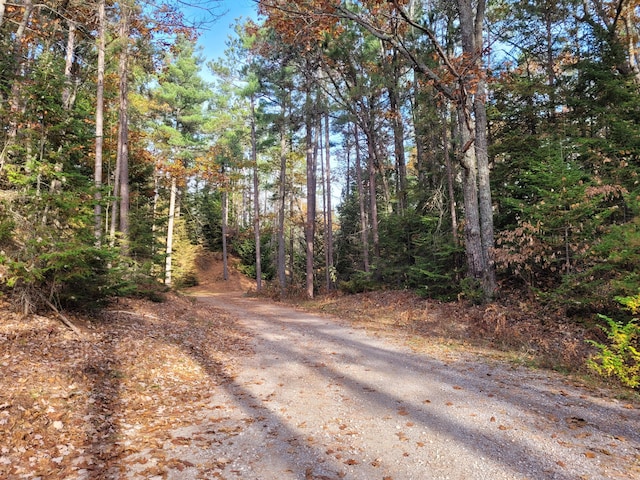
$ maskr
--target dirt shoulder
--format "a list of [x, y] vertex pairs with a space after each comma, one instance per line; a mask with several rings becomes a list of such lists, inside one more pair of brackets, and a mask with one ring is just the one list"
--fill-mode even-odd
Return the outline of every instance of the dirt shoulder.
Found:
[[95, 318], [71, 317], [82, 333], [78, 336], [66, 328], [54, 317], [19, 316], [0, 306], [0, 475], [1, 479], [123, 479], [133, 466], [125, 459], [144, 450], [149, 462], [136, 457], [138, 478], [164, 477], [168, 471], [184, 469], [185, 465], [168, 454], [175, 440], [172, 435], [175, 429], [201, 421], [202, 411], [214, 401], [216, 390], [231, 377], [239, 358], [249, 353], [248, 337], [228, 315], [186, 298], [170, 295], [164, 304], [138, 300], [120, 301]]

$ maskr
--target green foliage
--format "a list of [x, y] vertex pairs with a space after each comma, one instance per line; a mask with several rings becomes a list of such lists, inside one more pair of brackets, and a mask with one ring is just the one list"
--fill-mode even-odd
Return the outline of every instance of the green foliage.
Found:
[[174, 230], [174, 236], [172, 266], [172, 284], [177, 288], [182, 288], [194, 286], [198, 284], [196, 269], [196, 259], [202, 248], [191, 241], [187, 233], [185, 218], [182, 216], [176, 219]]
[[187, 223], [187, 231], [192, 242], [198, 244], [203, 245], [207, 250], [214, 251], [222, 251], [222, 215], [221, 192], [209, 186], [206, 186], [194, 192], [187, 192], [185, 200], [185, 209], [191, 221]]
[[[599, 315], [600, 319], [606, 322], [606, 326], [602, 326], [610, 343], [606, 344], [594, 341], [588, 341], [600, 351], [588, 360], [588, 366], [598, 374], [607, 377], [616, 377], [623, 385], [633, 388], [640, 386], [640, 326], [635, 318], [625, 324], [603, 315]], [[633, 300], [636, 304], [640, 299], [640, 294]]]
[[372, 274], [369, 272], [358, 271], [351, 274], [348, 280], [340, 281], [338, 285], [341, 291], [352, 294], [373, 291], [380, 289], [380, 283], [374, 280]]
[[564, 303], [577, 313], [612, 312], [616, 309], [616, 304], [611, 300], [615, 297], [621, 297], [633, 295], [637, 290], [637, 286], [640, 282], [640, 218], [635, 217], [632, 221], [609, 227], [606, 232], [600, 235], [592, 249], [587, 252], [589, 263], [584, 269], [564, 276], [560, 285], [554, 291], [547, 293], [550, 300], [556, 302]]
[[381, 256], [375, 271], [377, 278], [387, 285], [397, 288], [412, 288], [422, 295], [433, 298], [450, 299], [456, 296], [459, 291], [458, 283], [460, 272], [456, 265], [456, 259], [461, 251], [453, 245], [448, 234], [443, 231], [442, 219], [432, 211], [422, 215], [414, 211], [408, 211], [403, 215], [391, 215], [383, 217], [380, 223], [380, 234]]
[[338, 273], [338, 281], [349, 281], [350, 277], [363, 268], [362, 248], [360, 234], [359, 217], [359, 210], [357, 194], [353, 194], [343, 200], [337, 208], [340, 219], [340, 228], [336, 235], [334, 250], [336, 258], [334, 264]]
[[486, 295], [484, 294], [481, 282], [477, 279], [470, 277], [464, 277], [460, 282], [461, 296], [465, 299], [476, 305], [483, 304], [486, 300]]
[[27, 237], [17, 243], [14, 238], [13, 245], [3, 244], [11, 248], [11, 253], [3, 257], [0, 262], [4, 274], [2, 280], [11, 300], [23, 311], [31, 311], [40, 309], [48, 302], [55, 302], [65, 307], [84, 308], [96, 306], [108, 298], [131, 291], [133, 286], [127, 282], [126, 278], [118, 274], [118, 268], [109, 267], [119, 261], [118, 252], [107, 247], [97, 247], [72, 237], [48, 235], [45, 229], [38, 228]]
[[[255, 238], [252, 230], [246, 230], [239, 235], [233, 243], [233, 249], [240, 259], [239, 271], [251, 278], [256, 278], [256, 246]], [[276, 274], [275, 265], [273, 261], [274, 255], [274, 251], [273, 246], [267, 235], [262, 235], [260, 251], [261, 255], [261, 264], [262, 280], [272, 281]]]

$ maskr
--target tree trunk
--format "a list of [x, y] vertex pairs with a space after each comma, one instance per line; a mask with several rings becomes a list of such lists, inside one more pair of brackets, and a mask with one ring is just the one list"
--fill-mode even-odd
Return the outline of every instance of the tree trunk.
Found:
[[490, 168], [488, 154], [488, 141], [487, 137], [488, 127], [485, 103], [486, 95], [486, 84], [482, 79], [478, 84], [474, 102], [474, 110], [476, 121], [475, 146], [478, 168], [478, 189], [481, 226], [482, 249], [484, 260], [483, 287], [486, 297], [492, 297], [497, 287], [495, 273], [494, 256], [493, 252], [495, 244], [494, 236], [493, 209], [490, 181]]
[[356, 155], [356, 175], [358, 198], [359, 205], [361, 234], [362, 250], [364, 272], [370, 272], [369, 255], [369, 247], [368, 234], [367, 215], [365, 205], [365, 195], [362, 174], [359, 134], [357, 124], [354, 124], [355, 151]]
[[308, 90], [306, 102], [307, 107], [306, 118], [306, 175], [307, 197], [307, 208], [305, 233], [306, 245], [306, 291], [308, 298], [314, 298], [314, 249], [315, 229], [317, 173], [316, 157], [317, 149], [314, 141], [313, 130], [314, 123], [311, 108], [311, 95]]
[[286, 105], [283, 105], [281, 114], [280, 137], [280, 165], [278, 195], [278, 224], [277, 233], [278, 237], [277, 248], [277, 272], [281, 297], [285, 296], [287, 283], [286, 274], [285, 227], [286, 180], [287, 156], [286, 117]]
[[631, 7], [627, 7], [627, 11], [624, 16], [624, 24], [627, 41], [626, 43], [629, 66], [634, 75], [636, 82], [640, 84], [640, 68], [638, 58], [638, 51], [636, 45], [636, 40], [638, 36], [638, 27], [632, 20], [633, 12], [631, 11]]
[[157, 223], [158, 213], [158, 209], [160, 198], [160, 174], [157, 165], [154, 170], [154, 189], [153, 193], [152, 216], [152, 223], [151, 227], [152, 231], [152, 246], [151, 250], [153, 255], [157, 254], [156, 253], [156, 242], [158, 226]]
[[453, 242], [455, 246], [459, 246], [457, 212], [455, 196], [454, 181], [454, 172], [452, 166], [450, 151], [449, 126], [448, 115], [446, 112], [443, 116], [442, 138], [447, 179], [448, 195], [449, 199], [452, 233]]
[[394, 151], [396, 162], [396, 167], [398, 182], [397, 192], [398, 204], [398, 213], [403, 214], [407, 205], [407, 176], [405, 155], [404, 148], [404, 128], [402, 116], [399, 106], [399, 98], [398, 93], [400, 74], [397, 62], [397, 54], [394, 48], [393, 69], [394, 74], [393, 81], [393, 85], [388, 91], [390, 106], [390, 112], [392, 120], [392, 126], [394, 138]]
[[75, 90], [72, 72], [74, 59], [76, 30], [77, 30], [76, 23], [68, 19], [68, 33], [65, 60], [65, 67], [64, 71], [65, 81], [65, 86], [62, 95], [63, 108], [66, 110], [70, 110], [75, 101]]
[[[458, 104], [458, 119], [465, 124], [460, 125], [463, 136], [462, 146], [463, 165], [465, 169], [465, 182], [477, 181], [476, 193], [477, 200], [465, 198], [465, 207], [466, 223], [469, 223], [467, 238], [471, 243], [467, 248], [467, 254], [473, 255], [469, 259], [471, 274], [481, 281], [485, 297], [490, 298], [495, 294], [496, 284], [493, 256], [494, 238], [493, 213], [490, 184], [490, 172], [487, 147], [487, 121], [485, 104], [486, 98], [486, 82], [482, 70], [483, 34], [483, 23], [486, 4], [485, 0], [478, 0], [474, 12], [471, 0], [458, 0], [458, 5], [463, 52], [469, 56], [476, 71], [477, 85], [473, 100], [466, 96]], [[477, 212], [467, 212], [466, 207], [472, 208], [477, 202]], [[469, 185], [465, 185], [465, 193], [473, 195]], [[479, 266], [481, 270], [475, 270]], [[474, 120], [471, 114], [472, 109]], [[466, 217], [470, 214], [471, 218]]]
[[375, 150], [375, 145], [373, 145], [373, 135], [369, 132], [367, 135], [368, 163], [369, 187], [369, 193], [371, 225], [374, 260], [377, 264], [380, 254], [378, 220], [377, 195], [377, 186], [375, 160], [376, 155]]
[[167, 227], [166, 249], [165, 268], [165, 285], [171, 286], [172, 282], [172, 261], [173, 239], [176, 210], [177, 184], [176, 178], [172, 177], [171, 180], [170, 199], [169, 212]]
[[324, 140], [322, 122], [322, 117], [319, 115], [317, 127], [318, 136], [319, 160], [321, 180], [322, 198], [322, 210], [323, 232], [323, 244], [325, 269], [325, 286], [327, 293], [330, 288], [330, 274], [328, 252], [328, 228], [327, 205], [327, 181], [324, 157], [325, 152], [324, 145]]
[[96, 95], [95, 134], [96, 138], [95, 142], [94, 179], [95, 192], [94, 195], [95, 204], [94, 209], [94, 233], [98, 246], [102, 238], [102, 197], [101, 193], [103, 172], [104, 116], [104, 87], [105, 65], [105, 50], [106, 46], [105, 37], [105, 0], [101, 0], [98, 5], [98, 43], [97, 47], [98, 51]]
[[226, 181], [222, 191], [222, 226], [223, 270], [223, 280], [226, 281], [229, 279], [228, 266], [228, 249], [227, 245], [228, 231], [229, 203], [229, 186]]
[[327, 221], [327, 235], [326, 239], [327, 267], [328, 276], [327, 283], [327, 289], [331, 291], [333, 280], [333, 232], [332, 209], [332, 201], [331, 197], [332, 193], [331, 186], [330, 146], [330, 134], [329, 115], [325, 114], [325, 162], [326, 166], [325, 170], [326, 180], [326, 193], [327, 203], [326, 207]]
[[128, 142], [128, 45], [130, 30], [130, 10], [129, 5], [122, 5], [120, 32], [119, 36], [122, 43], [119, 61], [119, 112], [118, 143], [117, 154], [120, 158], [120, 165], [119, 174], [120, 178], [119, 201], [120, 210], [119, 215], [119, 229], [122, 236], [123, 251], [126, 253], [128, 249], [129, 223], [129, 172], [128, 157], [129, 153]]
[[423, 123], [421, 120], [421, 110], [419, 102], [420, 82], [417, 68], [413, 68], [413, 92], [411, 104], [412, 108], [412, 118], [414, 130], [414, 139], [416, 147], [416, 165], [418, 184], [420, 188], [426, 187], [426, 180], [427, 182], [425, 163], [425, 151], [424, 128]]
[[255, 113], [255, 99], [253, 93], [250, 98], [251, 106], [251, 154], [253, 170], [253, 220], [254, 226], [256, 273], [256, 291], [261, 293], [262, 287], [261, 243], [260, 222], [259, 187], [258, 165], [257, 158], [257, 147]]
[[19, 80], [23, 73], [25, 62], [23, 58], [23, 39], [34, 8], [32, 0], [25, 0], [23, 17], [19, 24], [13, 39], [13, 57], [16, 63], [14, 69], [9, 98], [9, 106], [10, 112], [7, 133], [7, 141], [0, 155], [0, 168], [4, 165], [8, 151], [15, 141], [18, 131], [19, 114], [21, 107], [20, 95], [21, 91], [21, 83]]
[[110, 247], [114, 247], [119, 215], [119, 200], [118, 196], [120, 191], [120, 185], [121, 155], [117, 154], [116, 157], [116, 162], [113, 175], [113, 191], [112, 189], [113, 200], [111, 204], [111, 213], [109, 233]]
[[461, 139], [460, 163], [463, 169], [463, 192], [465, 216], [464, 230], [465, 238], [465, 249], [470, 276], [482, 282], [485, 271], [485, 263], [483, 254], [480, 221], [480, 213], [478, 201], [478, 171], [477, 160], [473, 146], [474, 136], [473, 120], [468, 106], [457, 106], [457, 113]]
[[0, 0], [0, 27], [1, 27], [3, 23], [6, 6], [6, 0]]

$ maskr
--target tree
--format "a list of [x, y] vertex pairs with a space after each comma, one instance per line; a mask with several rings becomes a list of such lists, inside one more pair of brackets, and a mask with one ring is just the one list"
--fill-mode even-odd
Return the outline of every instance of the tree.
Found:
[[204, 141], [202, 130], [206, 121], [204, 109], [205, 103], [212, 97], [207, 84], [200, 75], [199, 69], [204, 60], [197, 55], [193, 41], [180, 34], [172, 49], [165, 55], [164, 68], [158, 79], [158, 86], [152, 91], [153, 107], [156, 115], [152, 133], [152, 148], [158, 152], [165, 163], [159, 166], [160, 170], [168, 176], [170, 183], [170, 192], [166, 248], [165, 283], [169, 286], [172, 282], [171, 272], [173, 247], [172, 243], [175, 218], [178, 214], [178, 205], [179, 189], [185, 186], [189, 170], [193, 167], [196, 158], [204, 153]]
[[95, 134], [94, 184], [95, 188], [94, 199], [95, 203], [94, 210], [94, 226], [96, 241], [99, 245], [102, 239], [102, 196], [101, 191], [103, 179], [103, 158], [104, 136], [104, 80], [105, 72], [106, 24], [105, 0], [100, 0], [98, 6], [97, 68], [96, 91]]
[[[462, 55], [453, 56], [445, 50], [434, 32], [419, 20], [412, 17], [417, 11], [406, 10], [406, 2], [397, 0], [389, 2], [371, 1], [352, 3], [328, 4], [321, 2], [288, 2], [285, 8], [279, 1], [260, 1], [261, 11], [270, 16], [270, 20], [283, 31], [289, 30], [296, 18], [312, 16], [315, 21], [307, 23], [309, 37], [322, 39], [326, 33], [335, 28], [339, 18], [352, 22], [370, 34], [392, 46], [412, 64], [446, 98], [456, 106], [458, 127], [461, 136], [459, 157], [463, 172], [463, 194], [465, 210], [465, 247], [469, 275], [480, 283], [485, 296], [492, 297], [496, 287], [492, 254], [493, 242], [493, 219], [488, 157], [486, 152], [487, 142], [485, 75], [483, 61], [483, 25], [485, 10], [485, 0], [480, 0], [473, 5], [470, 0], [459, 0], [456, 5], [461, 37]], [[423, 34], [432, 46], [439, 60], [437, 68], [430, 67], [419, 55], [420, 44], [406, 44], [404, 39], [408, 26]], [[401, 19], [404, 28], [398, 28], [386, 20], [391, 17]], [[374, 250], [377, 242], [374, 235]]]
[[[123, 251], [126, 255], [128, 249], [129, 233], [129, 113], [129, 40], [131, 29], [130, 21], [131, 7], [124, 2], [120, 6], [120, 20], [119, 35], [120, 47], [118, 68], [119, 86], [117, 149], [114, 177], [114, 200], [112, 204], [112, 212], [110, 234], [112, 245], [115, 241], [116, 229], [121, 233]], [[117, 227], [119, 218], [119, 229]]]

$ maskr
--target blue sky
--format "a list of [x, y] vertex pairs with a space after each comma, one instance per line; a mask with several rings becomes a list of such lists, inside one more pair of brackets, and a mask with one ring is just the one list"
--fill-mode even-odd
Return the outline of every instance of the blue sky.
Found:
[[215, 23], [206, 26], [207, 30], [202, 30], [199, 43], [203, 48], [203, 53], [208, 60], [222, 57], [226, 48], [226, 42], [229, 36], [234, 33], [232, 26], [238, 17], [249, 18], [255, 18], [257, 9], [256, 1], [251, 0], [222, 0], [217, 11], [223, 14]]

